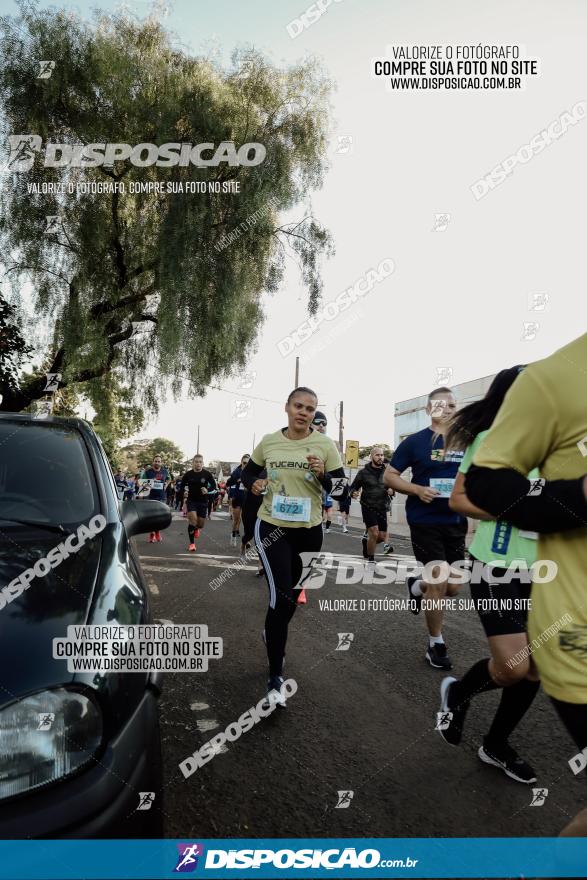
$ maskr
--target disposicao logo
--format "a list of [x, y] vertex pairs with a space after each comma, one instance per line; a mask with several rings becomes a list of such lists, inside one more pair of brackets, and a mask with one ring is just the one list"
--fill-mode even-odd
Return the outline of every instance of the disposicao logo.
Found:
[[185, 873], [192, 872], [197, 868], [198, 858], [202, 856], [204, 852], [204, 848], [202, 844], [196, 843], [182, 843], [177, 844], [178, 852], [178, 861], [173, 872]]
[[[63, 144], [49, 143], [45, 145], [43, 166], [54, 168], [74, 167], [79, 168], [112, 167], [115, 161], [128, 161], [136, 167], [186, 167], [190, 164], [199, 167], [216, 167], [223, 163], [232, 166], [255, 166], [261, 164], [266, 156], [266, 147], [258, 142], [245, 143], [237, 149], [235, 142], [227, 141], [217, 145], [210, 143], [193, 144], [189, 143], [166, 143], [159, 146], [151, 143], [142, 143], [134, 146], [124, 143]], [[10, 155], [6, 167], [11, 172], [27, 172], [33, 167], [36, 154], [42, 154], [43, 147], [42, 138], [35, 134], [9, 135]]]

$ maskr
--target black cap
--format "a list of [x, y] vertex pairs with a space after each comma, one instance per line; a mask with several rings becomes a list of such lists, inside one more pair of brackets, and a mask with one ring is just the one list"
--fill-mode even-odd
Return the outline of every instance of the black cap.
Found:
[[327, 423], [327, 418], [324, 413], [320, 411], [316, 411], [313, 420], [312, 424], [320, 423], [324, 423], [325, 426]]

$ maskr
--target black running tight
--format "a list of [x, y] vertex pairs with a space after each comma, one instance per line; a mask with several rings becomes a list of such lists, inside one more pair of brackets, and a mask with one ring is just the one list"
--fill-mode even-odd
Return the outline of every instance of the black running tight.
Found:
[[281, 676], [289, 623], [295, 612], [299, 593], [298, 585], [302, 574], [303, 564], [299, 554], [303, 552], [319, 552], [321, 547], [323, 537], [322, 524], [311, 527], [296, 528], [276, 526], [257, 518], [255, 529], [255, 540], [258, 552], [263, 564], [269, 585], [270, 599], [265, 624], [265, 633], [270, 672], [270, 676]]

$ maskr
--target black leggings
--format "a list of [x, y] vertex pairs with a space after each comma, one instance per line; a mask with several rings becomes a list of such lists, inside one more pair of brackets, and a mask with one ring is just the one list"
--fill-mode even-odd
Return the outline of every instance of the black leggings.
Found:
[[587, 704], [577, 704], [565, 702], [550, 697], [561, 720], [577, 746], [582, 750], [587, 747]]
[[247, 496], [243, 504], [242, 511], [242, 518], [243, 527], [242, 544], [246, 545], [254, 538], [255, 525], [258, 511], [263, 501], [263, 496], [255, 496], [247, 491]]
[[297, 586], [302, 575], [303, 565], [299, 553], [304, 552], [318, 552], [322, 546], [323, 532], [321, 524], [307, 528], [280, 527], [258, 519], [255, 528], [255, 541], [269, 584], [270, 600], [265, 622], [265, 635], [269, 665], [270, 677], [281, 675], [289, 623], [296, 609], [299, 592]]

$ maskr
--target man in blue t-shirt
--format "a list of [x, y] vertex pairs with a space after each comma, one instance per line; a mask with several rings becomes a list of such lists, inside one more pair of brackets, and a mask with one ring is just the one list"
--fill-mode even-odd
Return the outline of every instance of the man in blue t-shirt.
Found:
[[[166, 497], [166, 486], [170, 478], [168, 470], [162, 466], [162, 459], [161, 455], [156, 455], [153, 459], [152, 466], [142, 470], [140, 481], [141, 485], [137, 496], [139, 498], [147, 498], [165, 503]], [[161, 542], [162, 538], [160, 532], [153, 532], [149, 534], [148, 542]]]
[[[395, 451], [384, 475], [384, 484], [407, 496], [406, 517], [409, 526], [414, 556], [421, 565], [425, 566], [433, 562], [445, 562], [449, 565], [465, 558], [467, 519], [449, 509], [449, 499], [458, 469], [463, 457], [463, 451], [444, 450], [443, 436], [456, 409], [456, 401], [450, 388], [442, 387], [429, 393], [426, 411], [431, 418], [431, 425], [403, 440]], [[432, 667], [443, 669], [453, 668], [442, 635], [443, 610], [439, 607], [426, 609], [425, 613], [429, 634], [429, 645], [425, 656]], [[447, 594], [454, 595], [458, 590], [456, 585], [448, 583], [448, 578], [439, 583], [426, 583], [421, 576], [407, 578], [408, 593], [415, 615], [420, 612], [423, 595], [428, 600], [442, 600]], [[404, 480], [401, 475], [408, 467], [412, 470], [411, 481]], [[432, 578], [438, 579], [439, 569], [433, 569]]]

